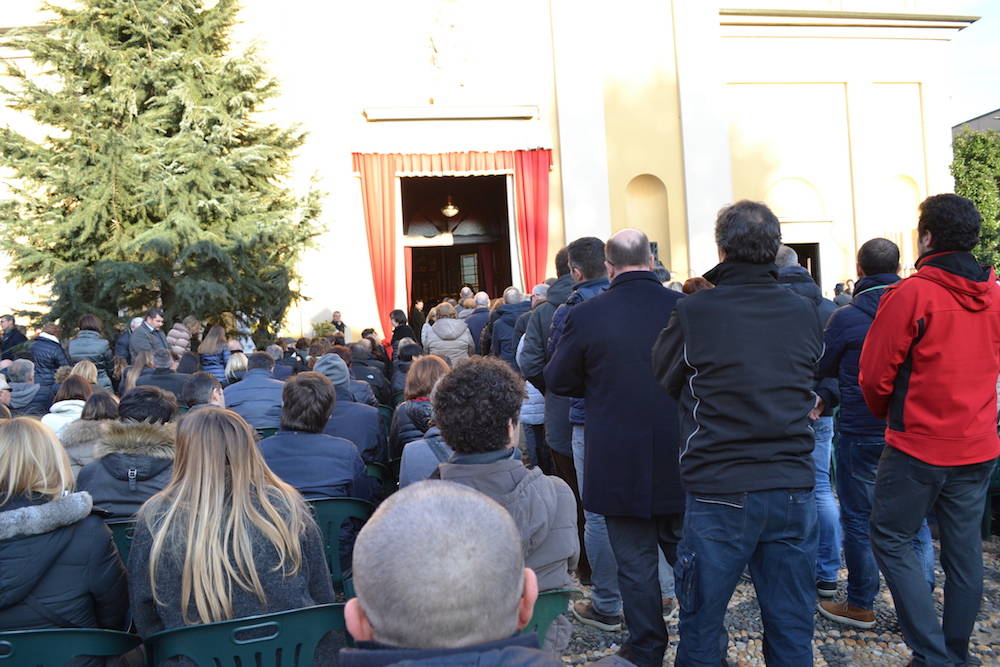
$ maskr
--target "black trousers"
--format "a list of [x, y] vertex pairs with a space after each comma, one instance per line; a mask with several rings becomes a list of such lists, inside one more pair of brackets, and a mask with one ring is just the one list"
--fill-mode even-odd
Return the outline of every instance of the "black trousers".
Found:
[[662, 604], [658, 573], [658, 558], [660, 548], [672, 567], [676, 561], [676, 549], [682, 535], [683, 513], [645, 517], [605, 516], [611, 546], [618, 565], [618, 578], [625, 619], [629, 632], [629, 638], [623, 647], [624, 656], [640, 667], [661, 665], [668, 642], [667, 629], [662, 617]]

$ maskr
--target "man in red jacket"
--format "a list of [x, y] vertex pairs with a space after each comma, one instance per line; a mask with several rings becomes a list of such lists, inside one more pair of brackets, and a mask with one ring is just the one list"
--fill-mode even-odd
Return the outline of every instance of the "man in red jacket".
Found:
[[[980, 266], [969, 251], [978, 243], [981, 218], [971, 201], [950, 193], [929, 197], [920, 205], [918, 273], [886, 289], [861, 353], [859, 381], [866, 402], [874, 416], [886, 419], [885, 447], [879, 465], [870, 524], [872, 548], [893, 596], [900, 627], [918, 665], [965, 665], [968, 659], [968, 642], [981, 603], [983, 571], [979, 526], [992, 470], [1000, 449], [997, 428], [996, 382], [1000, 371], [1000, 287], [993, 269]], [[937, 517], [941, 535], [941, 563], [946, 576], [943, 622], [939, 623], [913, 542], [925, 514], [933, 508]]]

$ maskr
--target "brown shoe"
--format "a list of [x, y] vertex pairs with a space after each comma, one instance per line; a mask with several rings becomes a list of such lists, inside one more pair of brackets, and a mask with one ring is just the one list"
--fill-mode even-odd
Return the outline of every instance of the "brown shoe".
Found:
[[845, 624], [864, 629], [869, 629], [874, 627], [876, 621], [875, 612], [856, 607], [846, 602], [821, 601], [818, 605], [818, 610], [820, 614], [832, 621]]

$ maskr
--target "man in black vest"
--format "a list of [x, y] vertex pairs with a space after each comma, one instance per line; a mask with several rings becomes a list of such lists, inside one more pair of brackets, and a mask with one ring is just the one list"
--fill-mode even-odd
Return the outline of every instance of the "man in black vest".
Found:
[[781, 241], [779, 221], [765, 205], [744, 200], [720, 211], [715, 232], [721, 263], [703, 276], [716, 286], [681, 299], [653, 350], [653, 367], [662, 386], [680, 403], [681, 473], [687, 495], [684, 527], [674, 571], [680, 611], [680, 640], [676, 664], [719, 664], [725, 657], [726, 636], [723, 625], [727, 604], [745, 566], [749, 565], [761, 608], [765, 630], [764, 657], [769, 664], [812, 665], [813, 622], [816, 593], [814, 575], [817, 544], [817, 529], [810, 415], [819, 411], [817, 395], [812, 391], [824, 333], [814, 305], [779, 285], [775, 256]]
[[[556, 394], [585, 398], [583, 503], [586, 510], [605, 516], [608, 535], [618, 567], [618, 580], [629, 637], [618, 654], [641, 667], [661, 664], [669, 637], [663, 619], [658, 573], [659, 549], [673, 563], [682, 525], [684, 498], [678, 471], [678, 429], [676, 404], [657, 383], [650, 360], [652, 346], [682, 295], [663, 287], [651, 270], [652, 259], [648, 239], [644, 233], [629, 229], [616, 233], [605, 245], [605, 266], [611, 281], [608, 289], [568, 309], [562, 333], [545, 370], [546, 388]], [[627, 342], [608, 333], [608, 326], [628, 334]]]

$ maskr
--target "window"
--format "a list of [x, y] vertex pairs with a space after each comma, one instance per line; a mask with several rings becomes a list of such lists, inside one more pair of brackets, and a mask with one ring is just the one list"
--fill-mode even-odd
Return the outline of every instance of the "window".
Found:
[[478, 254], [474, 253], [470, 254], [464, 254], [460, 256], [461, 278], [462, 284], [467, 284], [475, 291], [479, 291], [479, 281]]

